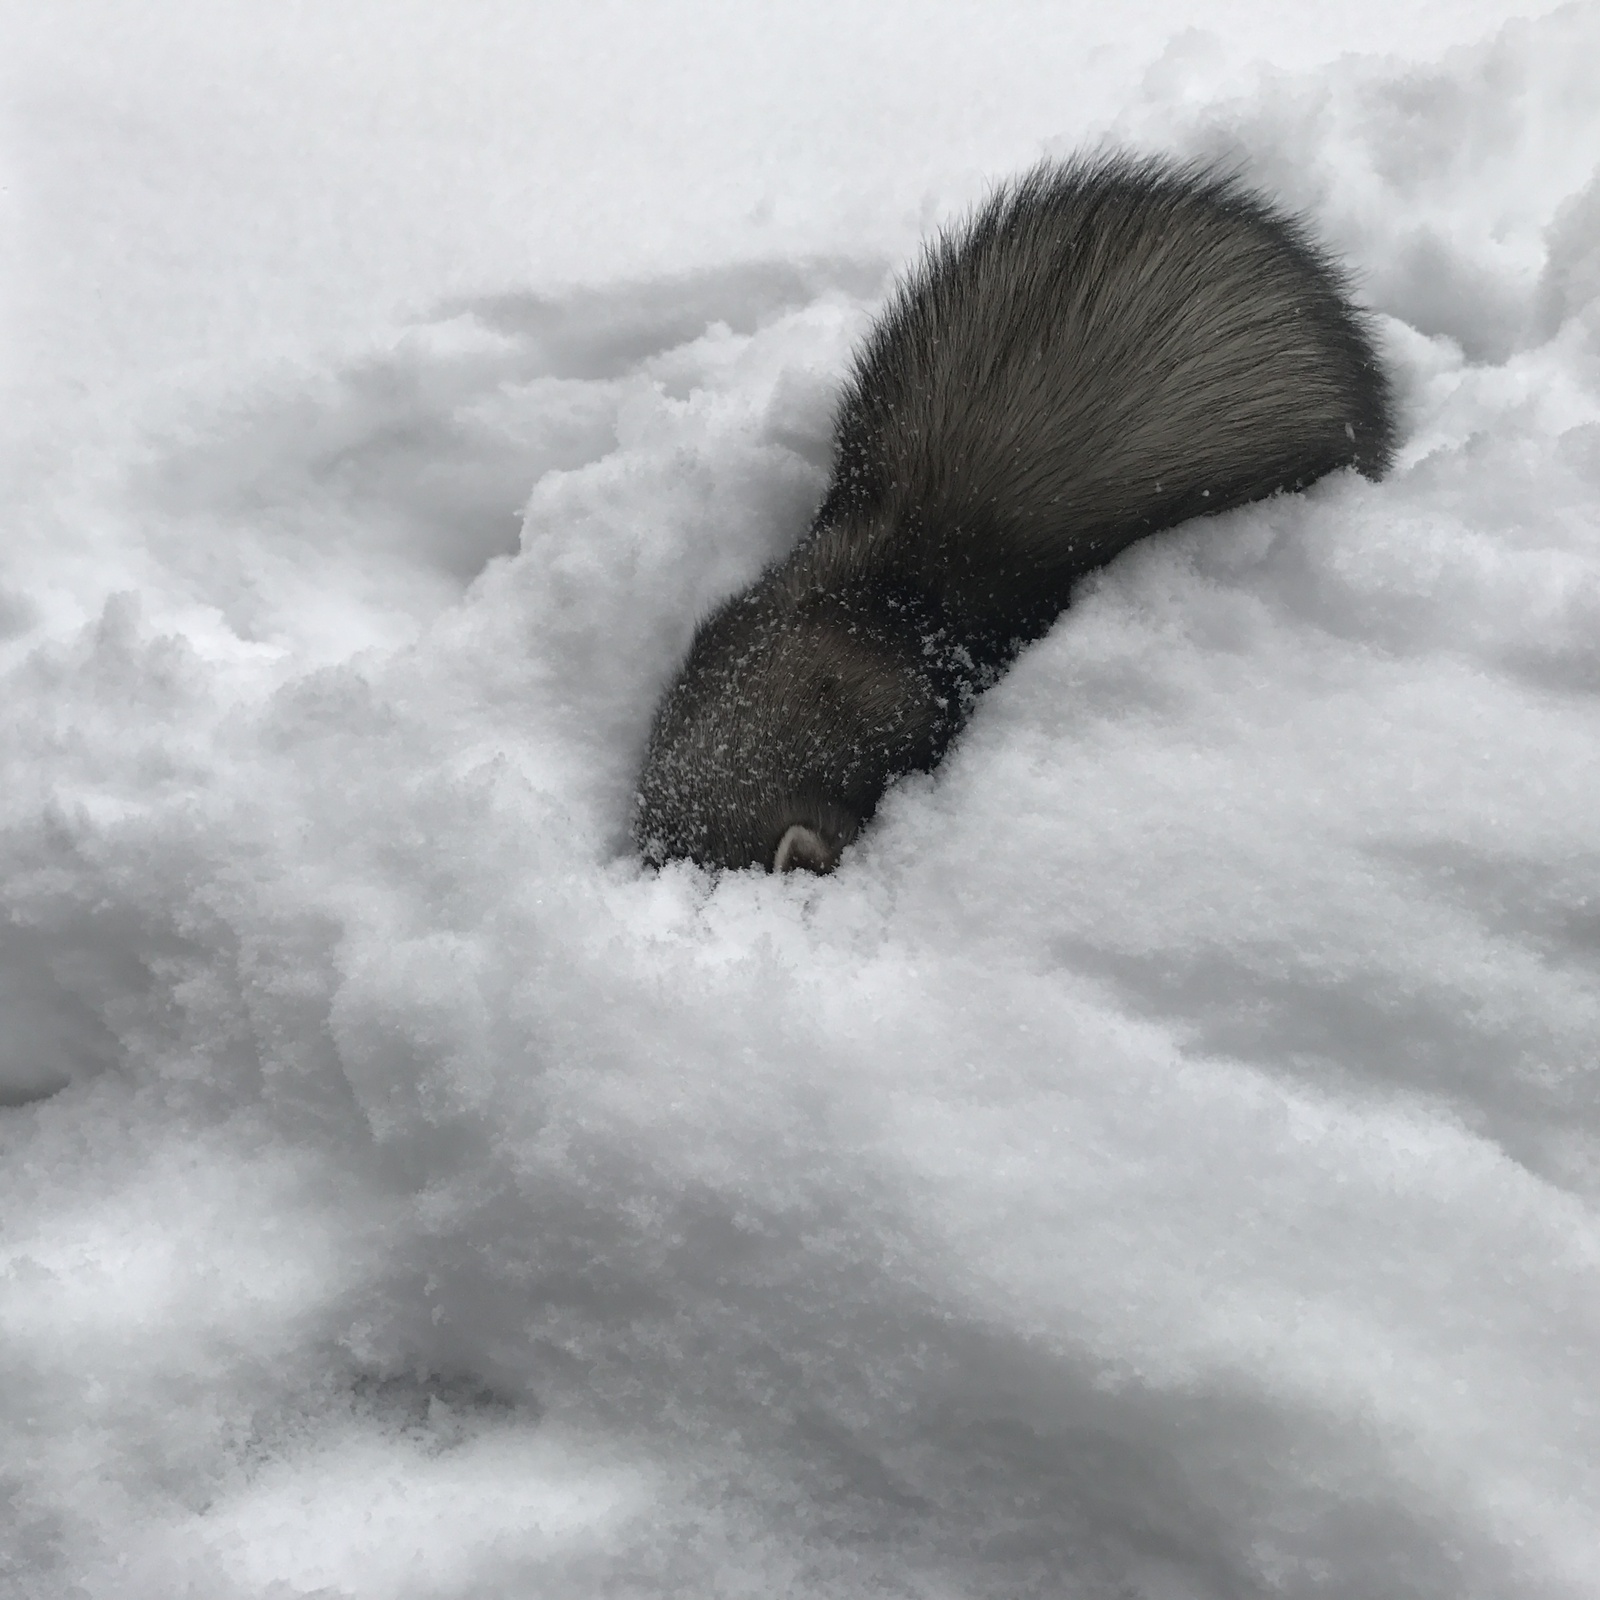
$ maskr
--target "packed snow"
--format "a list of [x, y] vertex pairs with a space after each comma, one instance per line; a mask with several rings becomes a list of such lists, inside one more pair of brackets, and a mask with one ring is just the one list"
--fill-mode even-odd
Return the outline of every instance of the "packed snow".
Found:
[[[968, 41], [973, 15], [885, 8], [863, 59], [903, 62], [876, 113], [832, 41], [781, 8], [722, 13], [723, 57], [660, 12], [551, 13], [548, 50], [522, 59], [493, 31], [463, 56], [445, 8], [401, 3], [371, 58], [313, 7], [238, 44], [80, 6], [17, 27], [1, 208], [9, 283], [0, 866], [0, 1585], [27, 1600], [473, 1600], [482, 1596], [1600, 1597], [1600, 4], [1517, 18], [1479, 7], [1468, 43], [1393, 5], [1300, 45], [1280, 14], [1101, 8], [1082, 38], [1033, 10]], [[1108, 143], [1224, 161], [1312, 221], [1370, 303], [1404, 403], [1401, 459], [1380, 485], [1348, 475], [1141, 543], [1099, 575], [993, 691], [939, 771], [900, 783], [832, 878], [645, 870], [627, 844], [631, 788], [651, 712], [696, 620], [802, 532], [827, 480], [830, 410], [851, 350], [918, 240], [1030, 159]], [[442, 149], [485, 142], [510, 212], [425, 152], [433, 63]], [[508, 170], [540, 141], [578, 176], [537, 175], [537, 230]], [[703, 121], [649, 149], [653, 113], [692, 101]], [[499, 124], [521, 71], [537, 79], [522, 132]]]

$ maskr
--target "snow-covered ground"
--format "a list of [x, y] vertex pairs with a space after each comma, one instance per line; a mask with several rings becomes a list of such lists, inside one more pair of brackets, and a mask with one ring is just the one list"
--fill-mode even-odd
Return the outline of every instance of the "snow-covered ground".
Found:
[[[1600, 8], [1472, 4], [995, 6], [350, 4], [200, 8], [55, 1], [5, 10], [0, 281], [6, 335], [0, 812], [0, 1590], [32, 1600], [734, 1596], [1600, 1597]], [[1402, 460], [1381, 486], [1348, 477], [1136, 546], [990, 694], [939, 773], [903, 784], [830, 880], [642, 871], [625, 844], [631, 781], [654, 700], [697, 615], [797, 536], [825, 482], [830, 402], [851, 346], [918, 238], [1029, 160], [1104, 140], [1238, 161], [1357, 268], [1405, 399]]]

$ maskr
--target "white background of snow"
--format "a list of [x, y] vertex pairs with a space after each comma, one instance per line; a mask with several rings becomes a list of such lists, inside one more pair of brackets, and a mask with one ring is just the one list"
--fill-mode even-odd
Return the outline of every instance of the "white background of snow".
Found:
[[[1600, 1595], [1600, 1123], [1595, 1044], [1600, 1017], [1600, 7], [1500, 26], [1509, 5], [986, 7], [109, 6], [64, 3], [3, 12], [6, 493], [0, 1083], [0, 1578], [22, 1596], [1091, 1595]], [[653, 700], [696, 615], [796, 536], [823, 486], [831, 393], [892, 267], [996, 176], [1108, 134], [1140, 146], [1241, 157], [1360, 270], [1406, 398], [1406, 449], [1387, 484], [1342, 480], [1149, 542], [1116, 563], [991, 695], [939, 775], [903, 785], [838, 876], [824, 882], [640, 872], [624, 848], [629, 784]]]

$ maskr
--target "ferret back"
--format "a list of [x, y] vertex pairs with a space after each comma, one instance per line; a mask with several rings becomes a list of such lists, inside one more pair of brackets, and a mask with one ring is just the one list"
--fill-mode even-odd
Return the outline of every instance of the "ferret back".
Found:
[[1048, 624], [1065, 603], [1071, 581], [1145, 533], [1284, 489], [1297, 488], [1344, 464], [1378, 477], [1390, 461], [1393, 439], [1389, 386], [1343, 276], [1293, 223], [1224, 175], [1152, 161], [1111, 158], [1043, 166], [996, 195], [970, 222], [934, 241], [861, 351], [837, 416], [835, 482], [817, 520], [820, 558], [871, 556], [884, 578], [936, 597], [957, 627], [1026, 634]]

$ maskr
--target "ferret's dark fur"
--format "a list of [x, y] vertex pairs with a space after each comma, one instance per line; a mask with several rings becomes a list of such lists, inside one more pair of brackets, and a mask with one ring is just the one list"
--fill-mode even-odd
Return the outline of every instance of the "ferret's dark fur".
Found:
[[1074, 581], [1146, 534], [1309, 482], [1342, 465], [1378, 478], [1389, 464], [1394, 435], [1390, 388], [1342, 274], [1294, 221], [1225, 175], [1155, 160], [1108, 157], [1041, 166], [998, 193], [964, 226], [936, 240], [866, 339], [837, 411], [833, 480], [811, 529], [791, 554], [705, 620], [657, 713], [638, 790], [634, 836], [647, 860], [686, 857], [709, 866], [832, 869], [895, 775], [937, 763], [979, 690], [1066, 607]]

